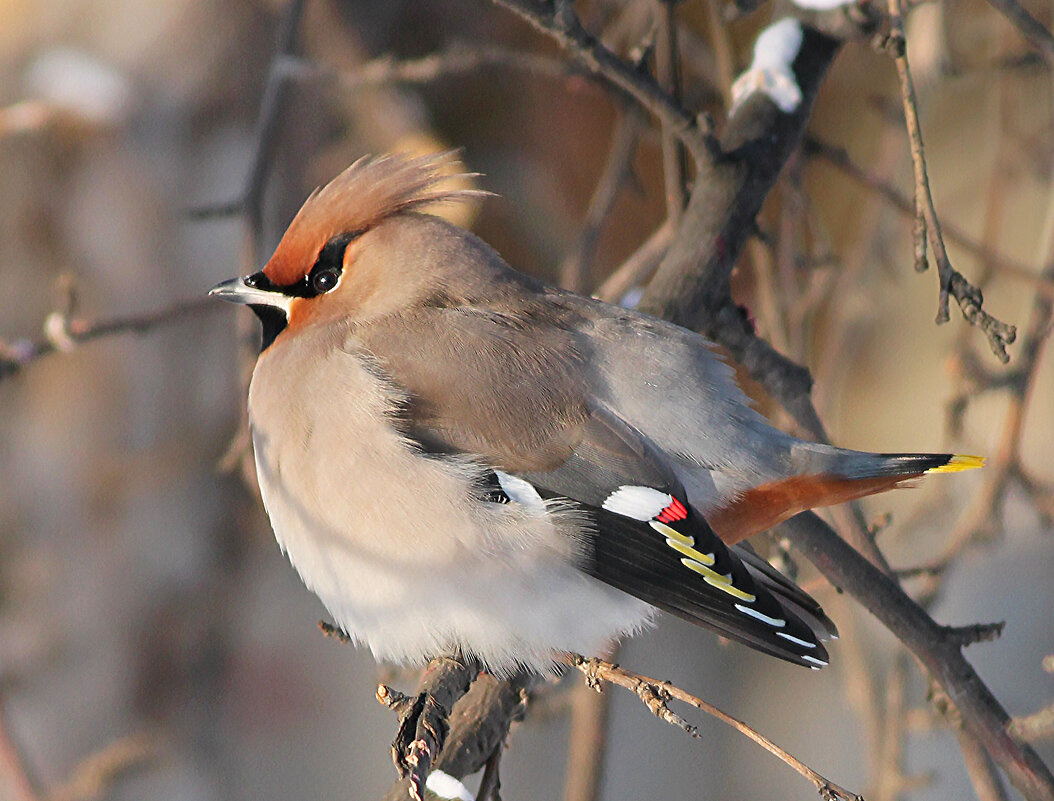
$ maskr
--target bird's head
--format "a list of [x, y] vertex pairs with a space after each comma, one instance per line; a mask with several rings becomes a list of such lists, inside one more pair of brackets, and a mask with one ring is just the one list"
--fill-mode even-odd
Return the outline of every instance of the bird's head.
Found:
[[399, 262], [413, 259], [400, 249], [408, 237], [399, 222], [425, 205], [490, 194], [479, 190], [443, 187], [450, 176], [447, 168], [457, 160], [452, 152], [415, 158], [394, 156], [362, 157], [325, 186], [312, 192], [292, 221], [267, 265], [258, 273], [221, 282], [209, 292], [223, 300], [250, 305], [263, 324], [263, 350], [281, 333], [312, 323], [353, 317], [371, 305], [393, 302], [392, 290], [412, 291], [416, 276], [397, 269]]

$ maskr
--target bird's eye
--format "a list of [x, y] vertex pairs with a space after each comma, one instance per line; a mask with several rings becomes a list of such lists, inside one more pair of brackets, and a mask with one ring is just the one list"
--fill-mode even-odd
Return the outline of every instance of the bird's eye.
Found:
[[320, 294], [326, 293], [334, 288], [338, 284], [339, 274], [337, 270], [329, 269], [318, 271], [311, 278], [311, 285], [314, 291]]

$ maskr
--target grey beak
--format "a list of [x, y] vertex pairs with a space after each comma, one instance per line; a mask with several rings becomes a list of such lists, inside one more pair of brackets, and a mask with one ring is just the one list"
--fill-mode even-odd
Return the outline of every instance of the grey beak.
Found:
[[289, 298], [279, 292], [262, 288], [248, 284], [243, 276], [224, 281], [218, 284], [209, 291], [209, 295], [230, 302], [249, 305], [264, 305], [280, 308], [288, 314]]

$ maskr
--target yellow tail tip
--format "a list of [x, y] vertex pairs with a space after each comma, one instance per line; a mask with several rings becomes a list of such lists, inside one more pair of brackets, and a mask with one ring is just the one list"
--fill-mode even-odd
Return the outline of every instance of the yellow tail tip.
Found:
[[941, 473], [948, 473], [979, 468], [983, 467], [985, 463], [985, 457], [967, 455], [954, 455], [946, 464], [926, 470], [926, 474]]

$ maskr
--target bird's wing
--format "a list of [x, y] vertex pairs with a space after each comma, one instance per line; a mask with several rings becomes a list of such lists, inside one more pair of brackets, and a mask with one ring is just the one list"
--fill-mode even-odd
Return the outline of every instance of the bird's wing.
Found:
[[819, 608], [806, 594], [742, 559], [719, 539], [707, 522], [692, 506], [665, 454], [593, 393], [585, 344], [575, 340], [565, 326], [523, 325], [522, 316], [490, 311], [445, 308], [422, 311], [415, 320], [404, 317], [388, 328], [357, 332], [391, 378], [407, 392], [404, 431], [431, 452], [470, 454], [495, 468], [484, 496], [497, 500], [516, 500], [525, 480], [543, 497], [572, 501], [591, 520], [580, 569], [651, 604], [784, 659], [812, 667], [826, 665], [827, 656], [821, 641], [830, 625]]
[[521, 476], [537, 488], [543, 497], [570, 497], [588, 513], [595, 527], [588, 535], [584, 570], [597, 578], [665, 610], [786, 660], [813, 667], [826, 665], [827, 655], [821, 641], [833, 629], [817, 603], [770, 567], [765, 571], [760, 558], [726, 546], [699, 512], [691, 506], [684, 489], [660, 452], [646, 438], [607, 409], [597, 405], [582, 426], [580, 443], [562, 466], [546, 473], [528, 473]]

